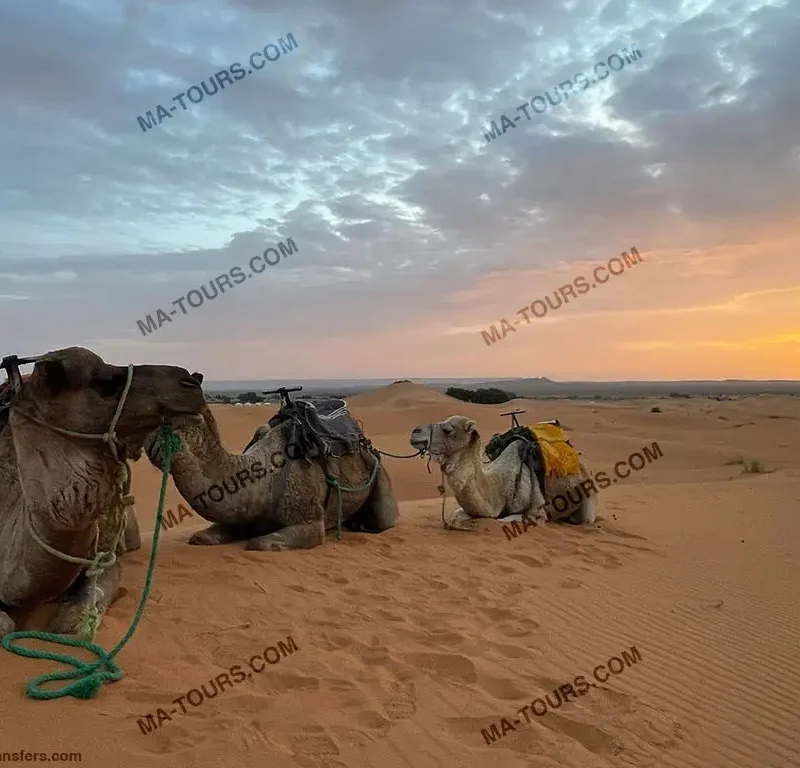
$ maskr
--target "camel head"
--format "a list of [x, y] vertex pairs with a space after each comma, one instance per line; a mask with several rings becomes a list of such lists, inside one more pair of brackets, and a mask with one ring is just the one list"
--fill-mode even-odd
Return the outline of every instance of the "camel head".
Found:
[[[202, 442], [205, 431], [209, 429], [218, 436], [217, 426], [208, 404], [204, 402], [203, 408], [198, 412], [178, 415], [170, 420], [171, 425], [180, 437], [186, 449], [192, 451], [198, 442]], [[153, 466], [160, 471], [163, 467], [163, 458], [160, 451], [160, 444], [158, 440], [158, 429], [154, 429], [145, 439], [143, 445], [145, 453]], [[197, 371], [189, 375], [200, 386], [203, 381], [203, 375]]]
[[[83, 434], [103, 434], [108, 430], [121, 399], [127, 382], [127, 367], [107, 364], [97, 355], [85, 348], [71, 347], [48, 353], [39, 358], [14, 407], [50, 426]], [[154, 430], [180, 416], [200, 413], [206, 404], [200, 383], [182, 367], [163, 365], [134, 365], [131, 384], [115, 429], [118, 443], [125, 458], [138, 458], [145, 439]]]
[[472, 447], [479, 441], [480, 437], [476, 426], [476, 422], [460, 415], [454, 415], [443, 421], [418, 426], [411, 432], [410, 443], [413, 448], [428, 453], [433, 460], [441, 464], [450, 463], [463, 451]]

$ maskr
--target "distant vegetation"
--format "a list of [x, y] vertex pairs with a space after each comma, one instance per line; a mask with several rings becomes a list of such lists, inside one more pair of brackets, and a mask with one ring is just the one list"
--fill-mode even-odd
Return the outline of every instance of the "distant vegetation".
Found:
[[240, 394], [236, 401], [243, 403], [259, 403], [263, 401], [263, 397], [255, 392], [251, 391]]
[[451, 387], [446, 390], [446, 394], [457, 399], [467, 402], [485, 404], [495, 404], [504, 403], [517, 398], [516, 394], [495, 388], [479, 389], [473, 390]]

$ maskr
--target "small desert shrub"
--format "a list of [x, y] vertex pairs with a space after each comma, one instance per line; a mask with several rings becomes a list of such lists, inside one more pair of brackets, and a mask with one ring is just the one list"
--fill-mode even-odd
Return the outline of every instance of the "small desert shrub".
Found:
[[767, 474], [769, 473], [760, 460], [748, 460], [742, 457], [725, 462], [724, 466], [741, 465], [743, 474]]
[[653, 413], [660, 413], [663, 411], [662, 410], [659, 406], [656, 406], [652, 407], [650, 412]]

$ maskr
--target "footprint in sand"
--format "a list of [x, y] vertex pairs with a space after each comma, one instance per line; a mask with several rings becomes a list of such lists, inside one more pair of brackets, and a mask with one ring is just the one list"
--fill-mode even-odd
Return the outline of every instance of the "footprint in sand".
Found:
[[553, 712], [548, 712], [546, 717], [541, 718], [542, 725], [553, 731], [562, 733], [581, 744], [586, 750], [599, 755], [616, 755], [623, 749], [622, 744], [618, 738], [593, 725], [581, 722]]
[[420, 653], [416, 654], [407, 654], [406, 658], [408, 662], [416, 667], [448, 679], [463, 682], [475, 683], [478, 679], [477, 671], [472, 661], [465, 656], [457, 654], [433, 653]]
[[307, 725], [303, 733], [290, 736], [290, 742], [294, 757], [301, 759], [305, 757], [305, 764], [309, 765], [308, 760], [316, 761], [316, 765], [328, 765], [338, 757], [340, 753], [338, 746], [325, 729], [317, 725]]
[[398, 721], [408, 719], [416, 715], [417, 709], [415, 702], [409, 698], [393, 698], [383, 704], [384, 711], [388, 719]]
[[540, 559], [526, 555], [511, 555], [509, 559], [515, 560], [529, 566], [542, 568], [545, 567], [550, 567], [552, 563], [551, 559], [547, 556]]

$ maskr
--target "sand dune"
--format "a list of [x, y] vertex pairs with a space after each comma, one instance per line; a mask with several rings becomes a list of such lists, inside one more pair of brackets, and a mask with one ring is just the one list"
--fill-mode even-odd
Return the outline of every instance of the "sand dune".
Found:
[[[763, 397], [729, 401], [656, 399], [609, 404], [519, 401], [491, 407], [459, 403], [432, 389], [404, 383], [347, 399], [377, 448], [408, 454], [408, 434], [414, 425], [460, 413], [476, 419], [485, 440], [508, 425], [502, 411], [526, 407], [525, 421], [559, 417], [592, 470], [610, 470], [614, 463], [657, 441], [664, 455], [600, 494], [596, 528], [550, 525], [509, 540], [497, 521], [481, 521], [476, 532], [444, 531], [439, 518], [438, 477], [423, 461], [386, 459], [403, 515], [397, 528], [378, 536], [347, 533], [315, 550], [289, 553], [244, 552], [240, 546], [188, 547], [186, 538], [205, 523], [194, 515], [162, 534], [154, 591], [136, 635], [118, 659], [127, 676], [90, 701], [30, 702], [21, 693], [27, 680], [55, 666], [2, 653], [1, 750], [81, 752], [86, 766], [367, 767], [386, 768], [671, 766], [758, 768], [800, 765], [800, 653], [800, 424], [797, 398]], [[132, 617], [144, 579], [149, 544], [124, 563], [126, 593], [114, 604], [98, 636], [108, 649], [122, 636]], [[194, 706], [182, 699], [185, 716], [174, 701], [218, 676], [273, 646], [276, 663]], [[240, 450], [273, 409], [213, 406], [230, 450]], [[152, 530], [160, 475], [144, 460], [134, 468], [134, 490], [143, 527]], [[632, 650], [642, 657], [601, 683], [592, 669]], [[177, 711], [151, 734], [141, 734], [137, 719], [160, 708]], [[578, 676], [596, 684], [564, 704], [553, 692]], [[761, 461], [769, 474], [743, 474], [739, 459]], [[553, 703], [542, 716], [524, 709], [547, 695]], [[167, 507], [183, 502], [170, 482]]]

